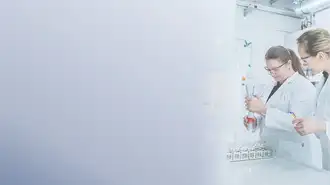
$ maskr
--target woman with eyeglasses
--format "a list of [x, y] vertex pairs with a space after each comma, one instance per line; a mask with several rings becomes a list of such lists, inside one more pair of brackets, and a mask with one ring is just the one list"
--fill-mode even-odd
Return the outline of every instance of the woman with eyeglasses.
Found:
[[301, 58], [308, 67], [312, 69], [312, 73], [315, 74], [323, 72], [323, 77], [320, 82], [316, 85], [317, 93], [317, 98], [315, 114], [313, 117], [300, 116], [292, 122], [293, 123], [298, 133], [303, 136], [310, 135], [314, 135], [318, 138], [320, 146], [321, 146], [319, 150], [321, 153], [318, 157], [322, 158], [322, 163], [323, 169], [330, 171], [330, 146], [329, 142], [330, 128], [330, 83], [328, 79], [328, 75], [330, 72], [330, 35], [328, 31], [324, 29], [313, 29], [315, 30], [310, 30], [304, 33], [297, 39], [298, 49], [299, 54]]
[[247, 110], [258, 114], [262, 115], [262, 123], [260, 126], [260, 132], [261, 140], [276, 150], [276, 155], [282, 157], [288, 158], [297, 162], [305, 164], [314, 167], [321, 167], [321, 160], [313, 156], [317, 155], [314, 153], [319, 145], [316, 137], [310, 136], [305, 136], [301, 137], [296, 131], [294, 126], [292, 123], [294, 116], [303, 117], [313, 115], [316, 92], [315, 88], [311, 82], [306, 78], [305, 78], [300, 60], [295, 53], [291, 50], [281, 46], [270, 47], [265, 56], [266, 64], [265, 68], [277, 83], [270, 93], [265, 103], [264, 103], [260, 97], [246, 98], [246, 104]]

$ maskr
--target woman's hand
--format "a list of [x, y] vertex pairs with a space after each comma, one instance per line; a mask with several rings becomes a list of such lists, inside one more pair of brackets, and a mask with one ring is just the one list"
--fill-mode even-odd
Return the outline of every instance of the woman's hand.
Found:
[[267, 109], [266, 108], [265, 104], [262, 101], [259, 97], [255, 97], [251, 98], [246, 98], [245, 101], [246, 108], [248, 111], [260, 114], [265, 114]]
[[321, 132], [326, 130], [326, 127], [325, 122], [316, 120], [317, 119], [309, 118], [298, 118], [300, 119], [296, 119], [292, 122], [294, 126], [294, 127], [299, 134], [303, 136], [303, 135], [307, 135], [313, 133]]

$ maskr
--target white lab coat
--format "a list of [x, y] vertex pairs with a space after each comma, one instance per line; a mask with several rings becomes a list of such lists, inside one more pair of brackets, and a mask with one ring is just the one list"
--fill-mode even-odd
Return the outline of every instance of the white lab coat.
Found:
[[324, 83], [324, 78], [322, 78], [320, 82], [316, 85], [317, 93], [317, 101], [315, 115], [315, 119], [323, 121], [325, 121], [327, 130], [325, 131], [327, 132], [320, 133], [316, 133], [317, 139], [318, 137], [321, 145], [321, 149], [323, 162], [323, 168], [327, 170], [330, 170], [330, 146], [329, 142], [330, 132], [330, 123], [329, 125], [330, 117], [330, 84], [329, 79], [327, 80], [325, 84]]
[[267, 108], [267, 112], [263, 119], [260, 132], [261, 140], [272, 147], [276, 149], [276, 155], [280, 157], [285, 157], [300, 163], [322, 169], [321, 149], [320, 143], [315, 135], [300, 136], [296, 131], [292, 123], [293, 117], [288, 113], [293, 111], [298, 118], [311, 116], [314, 114], [316, 98], [316, 89], [309, 80], [297, 73], [294, 74], [294, 75], [287, 79], [273, 95], [266, 104]]

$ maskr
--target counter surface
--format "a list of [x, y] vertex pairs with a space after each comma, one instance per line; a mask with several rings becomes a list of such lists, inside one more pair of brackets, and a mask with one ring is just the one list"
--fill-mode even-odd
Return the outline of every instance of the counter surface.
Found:
[[238, 185], [244, 185], [242, 184], [251, 185], [295, 185], [293, 184], [306, 185], [314, 184], [321, 185], [330, 185], [330, 172], [325, 171], [311, 168], [288, 160], [279, 158], [274, 159], [260, 160], [249, 161], [235, 162], [230, 162], [226, 163], [224, 170], [226, 170], [224, 174], [221, 179], [223, 184]]

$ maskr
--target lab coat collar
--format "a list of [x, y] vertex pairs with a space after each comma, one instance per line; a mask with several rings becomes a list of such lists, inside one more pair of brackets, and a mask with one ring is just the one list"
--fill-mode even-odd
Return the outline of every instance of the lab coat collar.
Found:
[[322, 77], [322, 80], [318, 83], [316, 87], [317, 91], [317, 105], [321, 104], [320, 103], [321, 98], [320, 97], [322, 94], [324, 97], [324, 94], [327, 88], [329, 88], [329, 81], [330, 79], [328, 79], [324, 84], [325, 79], [326, 78]]
[[297, 73], [296, 71], [293, 75], [286, 80], [284, 82], [281, 86], [283, 86], [287, 84], [291, 84], [292, 82], [296, 80], [299, 75], [298, 71]]
[[[317, 93], [317, 98], [319, 96], [321, 92], [324, 88], [322, 88], [326, 85], [325, 80], [325, 79], [324, 75], [322, 75], [318, 83], [315, 85]], [[321, 72], [320, 74], [322, 74]]]
[[298, 76], [299, 78], [299, 73], [297, 72], [295, 72], [292, 76], [285, 80], [284, 82], [277, 90], [273, 95], [273, 96], [269, 98], [269, 100], [265, 103], [267, 104], [271, 102], [272, 102], [273, 98], [276, 93], [281, 92], [282, 89], [286, 87], [285, 86], [290, 84], [296, 80], [297, 78]]

